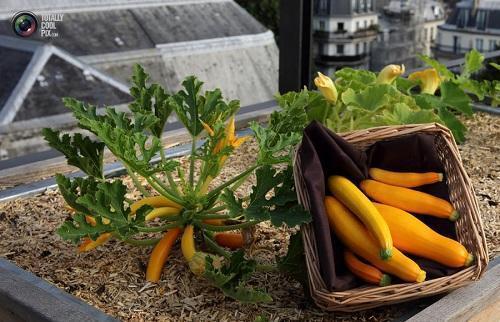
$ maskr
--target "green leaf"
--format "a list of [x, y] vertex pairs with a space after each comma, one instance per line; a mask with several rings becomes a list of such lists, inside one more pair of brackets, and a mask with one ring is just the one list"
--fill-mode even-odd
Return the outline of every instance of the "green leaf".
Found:
[[455, 78], [455, 75], [443, 64], [436, 60], [429, 57], [425, 55], [419, 55], [418, 57], [425, 63], [429, 66], [433, 68], [438, 72], [440, 76], [446, 80], [451, 80]]
[[141, 175], [148, 176], [156, 171], [150, 163], [152, 158], [159, 153], [161, 146], [160, 140], [156, 136], [150, 137], [144, 133], [142, 129], [153, 126], [159, 120], [153, 115], [142, 114], [137, 112], [134, 119], [129, 118], [129, 116], [122, 112], [118, 112], [107, 107], [105, 115], [97, 115], [95, 106], [85, 104], [73, 99], [65, 98], [64, 102], [67, 107], [71, 109], [78, 120], [81, 127], [85, 128], [97, 135], [113, 154]]
[[270, 302], [272, 299], [268, 294], [263, 291], [246, 286], [244, 284], [255, 270], [256, 266], [256, 262], [253, 260], [249, 260], [245, 259], [243, 250], [239, 250], [239, 251], [232, 253], [228, 261], [220, 268], [214, 268], [212, 256], [206, 256], [204, 277], [211, 281], [214, 285], [222, 290], [225, 295], [241, 302], [248, 303]]
[[356, 69], [345, 67], [335, 72], [336, 86], [343, 91], [349, 88], [353, 89], [354, 91], [358, 91], [362, 90], [368, 86], [375, 84], [376, 74], [370, 71], [366, 70]]
[[276, 258], [278, 269], [283, 273], [293, 278], [299, 282], [304, 286], [307, 286], [307, 274], [305, 262], [304, 249], [303, 243], [300, 231], [290, 236], [290, 241], [287, 254], [283, 257], [278, 257]]
[[234, 114], [239, 108], [239, 101], [234, 100], [227, 103], [223, 100], [222, 95], [219, 89], [208, 91], [201, 95], [201, 88], [203, 83], [193, 76], [189, 76], [184, 80], [183, 85], [184, 89], [175, 94], [169, 99], [169, 103], [175, 111], [179, 119], [184, 125], [192, 136], [197, 137], [203, 129], [202, 125], [200, 121], [201, 120], [209, 125], [213, 125], [218, 120], [224, 121], [230, 116]]
[[79, 177], [74, 178], [70, 180], [70, 179], [60, 174], [56, 174], [56, 182], [58, 186], [60, 192], [67, 204], [78, 212], [89, 214], [90, 213], [89, 209], [77, 203], [77, 199], [81, 196], [88, 194], [94, 194], [97, 190], [97, 186], [98, 182], [92, 177], [83, 178]]
[[500, 64], [495, 63], [493, 62], [488, 63], [493, 67], [497, 69], [498, 70], [500, 70]]
[[243, 205], [241, 200], [235, 197], [234, 192], [230, 189], [225, 189], [219, 198], [225, 205], [228, 212], [233, 218], [242, 214], [244, 210]]
[[256, 172], [256, 183], [252, 188], [251, 196], [247, 208], [242, 212], [247, 220], [256, 220], [261, 221], [270, 219], [272, 224], [279, 227], [283, 224], [292, 227], [311, 221], [311, 216], [297, 203], [292, 176], [291, 167], [283, 171], [279, 171], [269, 166], [260, 167]]
[[110, 222], [108, 226], [114, 231], [118, 233], [123, 237], [127, 237], [137, 232], [134, 228], [134, 225], [144, 222], [145, 213], [150, 209], [143, 207], [139, 210], [135, 216], [131, 216], [129, 207], [125, 208], [125, 201], [126, 187], [119, 179], [112, 182], [99, 183], [97, 186], [97, 191], [93, 194], [88, 193], [80, 197], [76, 201], [77, 203], [87, 208], [92, 216], [97, 219], [104, 218], [108, 219]]
[[68, 133], [61, 136], [59, 131], [55, 131], [45, 127], [42, 131], [43, 136], [50, 146], [62, 153], [66, 158], [69, 165], [72, 165], [78, 168], [88, 175], [100, 178], [103, 178], [103, 169], [104, 143], [93, 141], [90, 138], [79, 133], [75, 133], [71, 137]]
[[257, 163], [263, 165], [269, 165], [281, 163], [291, 163], [291, 152], [294, 146], [298, 144], [302, 138], [301, 134], [296, 132], [284, 133], [277, 133], [271, 125], [266, 128], [255, 122], [251, 122], [249, 127], [253, 130], [256, 139], [259, 146], [259, 150], [257, 159]]
[[396, 87], [402, 92], [407, 95], [412, 95], [411, 90], [418, 85], [418, 82], [410, 80], [406, 78], [400, 77], [399, 76], [396, 80]]
[[360, 92], [356, 92], [352, 89], [349, 89], [344, 92], [341, 97], [343, 103], [349, 106], [356, 107], [367, 110], [371, 111], [375, 111], [379, 109], [388, 103], [388, 99], [387, 95], [390, 91], [391, 85], [383, 84], [378, 84], [376, 85], [367, 87], [367, 88]]
[[441, 119], [445, 124], [452, 132], [455, 139], [458, 143], [463, 143], [465, 140], [466, 127], [455, 117], [455, 115], [443, 107], [439, 109], [439, 113], [438, 114]]
[[473, 114], [472, 108], [470, 102], [470, 97], [461, 90], [458, 85], [448, 81], [441, 84], [441, 99], [443, 103], [452, 108], [469, 116]]
[[484, 56], [479, 52], [475, 49], [473, 49], [465, 55], [465, 64], [462, 73], [463, 76], [468, 77], [474, 73], [480, 70], [483, 66]]
[[81, 213], [76, 213], [72, 218], [72, 220], [67, 220], [57, 229], [57, 233], [65, 240], [69, 240], [76, 244], [84, 237], [89, 237], [94, 240], [96, 239], [103, 233], [113, 231], [109, 225], [104, 225], [101, 218], [95, 218], [96, 224], [97, 225], [93, 226], [85, 221], [85, 214]]

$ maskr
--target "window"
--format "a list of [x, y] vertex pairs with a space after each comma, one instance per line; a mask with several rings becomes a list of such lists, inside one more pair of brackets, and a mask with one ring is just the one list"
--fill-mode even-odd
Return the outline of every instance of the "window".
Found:
[[454, 53], [460, 53], [461, 49], [461, 43], [460, 45], [461, 39], [459, 36], [453, 36], [454, 41], [453, 46]]
[[427, 41], [428, 35], [428, 29], [426, 28], [424, 28], [424, 41]]
[[372, 18], [370, 21], [370, 26], [373, 26], [374, 25], [374, 21]]
[[468, 9], [461, 9], [459, 12], [457, 22], [457, 27], [462, 28], [466, 27], [468, 25], [469, 11]]
[[477, 38], [476, 41], [476, 49], [479, 51], [483, 51], [483, 39], [479, 38]]
[[325, 29], [325, 21], [321, 21], [320, 19], [319, 24], [319, 29], [322, 31], [326, 30]]
[[357, 55], [361, 54], [359, 52], [359, 43], [356, 43], [355, 46], [355, 54]]
[[368, 53], [367, 46], [367, 42], [364, 42], [363, 45], [363, 53], [366, 53], [364, 54]]
[[364, 27], [366, 30], [368, 26], [368, 22], [366, 19], [364, 22]]
[[361, 0], [362, 2], [362, 11], [366, 11], [367, 9], [367, 0]]
[[435, 27], [431, 27], [431, 41], [433, 42], [435, 39], [435, 33], [436, 29]]
[[338, 32], [339, 31], [344, 31], [344, 24], [343, 22], [339, 22], [337, 25]]
[[356, 21], [356, 30], [355, 31], [359, 30], [360, 29], [359, 26], [359, 21]]
[[322, 12], [326, 12], [327, 10], [327, 4], [328, 4], [327, 0], [320, 0], [319, 3], [319, 10]]
[[367, 0], [367, 1], [368, 10], [371, 11], [373, 9], [373, 5], [372, 4], [373, 0]]
[[337, 54], [344, 54], [344, 45], [337, 45]]
[[476, 23], [476, 27], [481, 30], [485, 30], [486, 28], [486, 11], [482, 10], [479, 10], [477, 14]]
[[494, 51], [496, 48], [496, 41], [494, 40], [489, 40], [489, 49], [490, 51]]

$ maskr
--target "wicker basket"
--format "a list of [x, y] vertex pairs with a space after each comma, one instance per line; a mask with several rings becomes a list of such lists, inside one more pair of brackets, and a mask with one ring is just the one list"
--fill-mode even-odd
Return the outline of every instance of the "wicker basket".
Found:
[[[454, 207], [460, 212], [461, 216], [456, 223], [456, 230], [458, 239], [476, 258], [475, 264], [452, 275], [429, 280], [422, 283], [412, 283], [396, 284], [384, 287], [365, 286], [345, 291], [333, 292], [328, 290], [321, 276], [316, 241], [312, 225], [308, 224], [302, 227], [302, 235], [304, 243], [307, 271], [311, 295], [317, 305], [324, 310], [352, 312], [400, 302], [412, 300], [431, 295], [450, 291], [478, 279], [486, 268], [488, 261], [487, 248], [483, 229], [473, 188], [464, 168], [456, 144], [450, 131], [442, 125], [436, 124], [420, 124], [418, 125], [390, 126], [380, 127], [340, 134], [348, 142], [364, 150], [375, 142], [417, 133], [427, 133], [435, 136], [438, 155], [444, 167], [450, 194], [450, 199]], [[295, 180], [299, 201], [306, 209], [310, 209], [309, 198], [300, 169], [300, 158], [296, 152], [294, 171]]]

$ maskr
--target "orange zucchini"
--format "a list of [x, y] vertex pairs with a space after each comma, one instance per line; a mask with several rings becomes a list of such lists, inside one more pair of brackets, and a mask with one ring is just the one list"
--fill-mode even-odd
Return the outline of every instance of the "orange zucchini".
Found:
[[375, 203], [374, 204], [386, 221], [390, 228], [393, 240], [395, 246], [402, 251], [432, 260], [447, 266], [457, 268], [470, 265], [473, 260], [473, 255], [469, 253], [463, 245], [456, 241], [441, 235], [434, 231], [418, 219], [406, 211], [391, 206]]
[[454, 221], [459, 217], [458, 213], [453, 207], [450, 202], [423, 192], [401, 187], [390, 185], [373, 180], [365, 180], [360, 183], [361, 189], [371, 198], [375, 201], [414, 213], [433, 216], [441, 218], [445, 218]]
[[218, 245], [229, 248], [229, 249], [233, 250], [241, 248], [244, 246], [244, 239], [242, 234], [240, 233], [217, 233], [214, 238]]
[[172, 247], [176, 240], [180, 234], [181, 230], [180, 228], [174, 228], [166, 232], [164, 236], [156, 245], [153, 250], [149, 259], [146, 274], [146, 279], [151, 282], [158, 282], [160, 278], [162, 269], [166, 262], [170, 253]]
[[368, 283], [377, 285], [382, 286], [386, 286], [391, 284], [391, 279], [389, 275], [383, 273], [375, 267], [371, 265], [364, 263], [360, 260], [350, 251], [346, 250], [344, 253], [344, 260], [347, 267], [352, 273], [361, 279]]
[[403, 280], [409, 282], [421, 282], [425, 280], [426, 274], [415, 262], [400, 252], [397, 248], [393, 248], [393, 253], [392, 257], [386, 260], [379, 259], [379, 248], [374, 239], [359, 220], [339, 201], [331, 196], [325, 198], [325, 207], [331, 229], [334, 231], [336, 236], [342, 241], [345, 246], [357, 255], [366, 260], [376, 267], [385, 272], [394, 275]]
[[377, 242], [380, 249], [379, 253], [381, 258], [384, 259], [390, 258], [392, 250], [392, 240], [388, 226], [371, 202], [353, 183], [346, 178], [341, 176], [332, 176], [328, 178], [328, 186], [332, 194], [358, 217], [372, 234]]
[[443, 181], [443, 173], [431, 172], [420, 173], [410, 172], [397, 172], [385, 170], [378, 168], [369, 168], [369, 174], [371, 178], [377, 181], [396, 186], [410, 188], [417, 187], [425, 185]]

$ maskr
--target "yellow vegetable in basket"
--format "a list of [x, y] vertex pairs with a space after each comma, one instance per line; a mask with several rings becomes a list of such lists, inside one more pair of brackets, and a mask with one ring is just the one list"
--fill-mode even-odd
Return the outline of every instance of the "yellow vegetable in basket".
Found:
[[358, 217], [375, 238], [376, 241], [380, 249], [379, 252], [382, 259], [390, 258], [392, 254], [392, 240], [389, 229], [383, 218], [378, 212], [369, 199], [350, 181], [346, 178], [341, 176], [332, 176], [328, 178], [328, 185], [330, 192]]
[[344, 261], [348, 269], [355, 275], [366, 282], [377, 285], [382, 286], [386, 286], [391, 284], [391, 279], [389, 275], [383, 273], [375, 267], [368, 264], [364, 263], [360, 260], [351, 252], [346, 250], [344, 253]]
[[421, 282], [425, 280], [426, 274], [415, 262], [400, 252], [397, 248], [393, 248], [393, 256], [387, 260], [381, 260], [379, 256], [379, 248], [374, 239], [359, 220], [339, 201], [333, 197], [327, 195], [324, 202], [330, 226], [342, 243], [354, 253], [363, 258], [379, 269], [387, 273], [394, 275], [403, 280], [409, 282]]
[[377, 203], [374, 204], [386, 221], [391, 231], [393, 239], [394, 245], [402, 251], [435, 261], [447, 266], [457, 268], [470, 265], [473, 260], [473, 255], [469, 253], [463, 245], [452, 239], [442, 236], [436, 232], [412, 215], [405, 211], [394, 207]]
[[450, 202], [423, 192], [401, 187], [390, 185], [373, 180], [365, 180], [360, 183], [361, 189], [371, 198], [378, 202], [408, 211], [414, 213], [433, 216], [441, 218], [445, 218], [454, 221], [458, 219], [459, 215], [457, 211], [453, 207]]
[[443, 181], [443, 174], [435, 172], [418, 173], [412, 172], [397, 172], [385, 170], [378, 168], [369, 168], [369, 174], [371, 178], [377, 181], [396, 186], [411, 188], [434, 183]]

